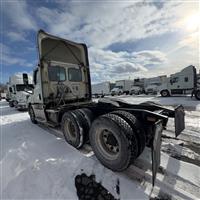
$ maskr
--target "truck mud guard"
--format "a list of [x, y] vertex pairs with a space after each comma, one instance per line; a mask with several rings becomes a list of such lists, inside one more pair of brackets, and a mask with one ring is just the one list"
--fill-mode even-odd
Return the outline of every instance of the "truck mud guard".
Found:
[[162, 122], [162, 120], [160, 120], [156, 122], [154, 128], [154, 133], [155, 133], [151, 148], [152, 160], [152, 184], [154, 187], [157, 172], [159, 168], [160, 164], [161, 141], [161, 137], [163, 129]]
[[180, 135], [180, 134], [185, 128], [185, 118], [184, 107], [181, 105], [180, 105], [176, 107], [175, 110], [175, 135], [176, 137]]

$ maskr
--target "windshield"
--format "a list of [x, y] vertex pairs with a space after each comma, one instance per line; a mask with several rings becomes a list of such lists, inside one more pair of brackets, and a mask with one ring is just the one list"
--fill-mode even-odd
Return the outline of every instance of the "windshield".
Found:
[[82, 74], [81, 69], [73, 68], [69, 68], [68, 71], [69, 81], [76, 82], [81, 82], [82, 80]]
[[120, 86], [115, 86], [115, 88], [122, 89], [124, 87]]
[[66, 79], [66, 75], [65, 68], [60, 66], [49, 66], [48, 68], [49, 80], [52, 81], [58, 81], [56, 82], [61, 81], [65, 81]]
[[16, 91], [24, 91], [26, 89], [33, 89], [33, 84], [23, 85], [25, 84], [17, 84], [16, 87]]

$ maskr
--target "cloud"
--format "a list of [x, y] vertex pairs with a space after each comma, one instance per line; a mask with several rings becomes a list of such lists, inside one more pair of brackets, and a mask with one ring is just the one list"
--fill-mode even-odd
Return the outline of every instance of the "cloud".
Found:
[[27, 41], [26, 37], [23, 32], [15, 32], [11, 31], [6, 34], [6, 35], [10, 40], [11, 41]]
[[158, 9], [154, 4], [146, 3], [130, 2], [122, 3], [118, 2], [115, 4], [107, 2], [102, 3], [100, 2], [90, 3], [81, 2], [77, 3], [68, 3], [65, 5], [62, 4], [62, 8], [58, 9], [59, 8], [52, 9], [44, 7], [41, 7], [37, 9], [38, 16], [47, 26], [49, 31], [60, 36], [66, 36], [72, 39], [75, 39], [79, 41], [84, 41], [91, 46], [102, 48], [107, 47], [112, 44], [118, 42], [136, 41], [136, 40], [152, 36], [153, 35], [157, 35], [174, 30], [174, 28], [171, 24], [174, 18], [174, 12], [169, 12], [173, 7], [173, 3], [166, 3], [162, 5], [162, 9]]
[[150, 51], [128, 52], [123, 51], [119, 52], [114, 52], [110, 50], [97, 49], [93, 47], [90, 47], [89, 50], [90, 65], [92, 81], [95, 82], [99, 82], [103, 81], [110, 80], [114, 81], [120, 79], [126, 79], [130, 77], [133, 78], [138, 76], [138, 74], [143, 74], [147, 75], [149, 73], [149, 69], [144, 65], [150, 64], [159, 65], [163, 65], [167, 60], [164, 53], [159, 51]]
[[21, 31], [24, 30], [35, 30], [38, 28], [34, 19], [30, 14], [30, 10], [28, 10], [27, 2], [26, 1], [22, 1], [16, 0], [14, 1], [4, 1], [2, 2], [1, 11], [7, 18], [10, 22], [11, 26], [16, 29]]
[[9, 66], [13, 65], [16, 66], [31, 67], [33, 67], [33, 64], [29, 62], [25, 59], [23, 58], [15, 57], [12, 53], [9, 47], [1, 43], [0, 42], [1, 55], [2, 65]]

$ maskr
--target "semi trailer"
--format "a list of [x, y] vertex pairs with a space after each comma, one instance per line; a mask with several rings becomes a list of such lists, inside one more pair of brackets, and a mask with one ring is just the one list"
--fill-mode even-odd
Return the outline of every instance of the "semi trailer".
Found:
[[101, 83], [93, 84], [92, 87], [92, 95], [95, 97], [104, 97], [105, 95], [109, 95], [110, 93], [110, 92], [114, 86], [114, 83], [107, 82], [103, 82]]
[[52, 35], [40, 30], [37, 36], [38, 45], [39, 63], [33, 73], [33, 79], [34, 87], [33, 92], [28, 99], [28, 108], [30, 119], [33, 123], [43, 123], [52, 127], [60, 127], [63, 133], [66, 142], [73, 146], [74, 148], [79, 149], [86, 143], [90, 144], [94, 153], [100, 162], [106, 167], [114, 171], [122, 171], [129, 167], [142, 153], [146, 146], [150, 147], [152, 151], [152, 163], [153, 185], [154, 183], [157, 171], [160, 164], [160, 155], [161, 137], [162, 131], [166, 128], [169, 117], [175, 118], [175, 135], [178, 136], [184, 129], [184, 109], [181, 105], [176, 107], [175, 110], [169, 109], [152, 102], [148, 102], [132, 105], [116, 98], [102, 98], [97, 102], [93, 102], [92, 98], [90, 74], [87, 46], [84, 44], [77, 43]]
[[159, 90], [162, 97], [167, 97], [175, 95], [179, 95], [194, 94], [197, 100], [200, 100], [200, 81], [198, 78], [197, 70], [196, 70], [195, 66], [191, 65], [187, 67], [186, 67], [179, 72], [176, 73], [169, 76], [167, 80], [167, 81], [160, 86]]
[[31, 76], [26, 73], [17, 73], [19, 74], [15, 74], [9, 77], [9, 82], [7, 83], [8, 89], [7, 99], [8, 99], [10, 108], [11, 107], [14, 107], [18, 109], [18, 110], [23, 109], [27, 109], [27, 99], [30, 94], [28, 91], [32, 91], [33, 86], [32, 83], [32, 76]]

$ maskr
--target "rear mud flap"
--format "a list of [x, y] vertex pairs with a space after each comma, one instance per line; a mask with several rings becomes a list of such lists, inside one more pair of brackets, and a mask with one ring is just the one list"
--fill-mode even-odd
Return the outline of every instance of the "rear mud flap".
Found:
[[154, 134], [155, 132], [154, 139], [152, 145], [152, 149], [151, 147], [152, 153], [152, 184], [154, 187], [157, 172], [160, 165], [161, 143], [161, 137], [163, 128], [162, 123], [162, 122], [160, 119], [155, 125]]
[[185, 116], [184, 107], [181, 105], [175, 108], [175, 135], [176, 137], [180, 135], [180, 134], [185, 128]]

